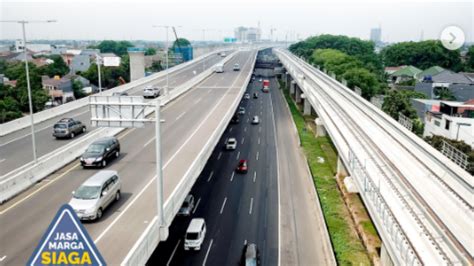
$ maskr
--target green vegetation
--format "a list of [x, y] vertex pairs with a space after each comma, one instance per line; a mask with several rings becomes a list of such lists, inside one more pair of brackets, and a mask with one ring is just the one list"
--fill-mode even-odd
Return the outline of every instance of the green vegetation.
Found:
[[[329, 137], [315, 137], [311, 131], [306, 130], [305, 119], [294, 103], [289, 97], [288, 90], [284, 90], [287, 101], [295, 123], [298, 130], [302, 146], [306, 156], [320, 200], [332, 243], [336, 258], [339, 265], [370, 265], [371, 263], [364, 247], [361, 241], [351, 228], [350, 223], [350, 218], [334, 177], [336, 169], [337, 155]], [[324, 163], [317, 162], [320, 157], [324, 158]], [[284, 84], [279, 85], [284, 88]]]
[[460, 57], [459, 50], [452, 51], [443, 47], [440, 41], [428, 40], [429, 41], [413, 42], [403, 42], [394, 44], [384, 48], [381, 52], [381, 56], [386, 67], [387, 66], [412, 65], [421, 69], [425, 69], [437, 65], [457, 72], [463, 69], [463, 66]]
[[190, 44], [189, 40], [188, 40], [184, 38], [177, 38], [179, 39], [175, 40], [171, 48], [174, 50], [178, 45], [179, 44], [179, 47], [183, 47], [190, 46]]
[[[117, 86], [121, 84], [119, 79], [122, 78], [127, 82], [129, 81], [129, 75], [130, 71], [129, 66], [129, 58], [128, 54], [121, 57], [121, 63], [119, 67], [101, 67], [101, 73], [102, 87], [107, 88], [112, 88]], [[81, 75], [89, 80], [94, 85], [98, 86], [98, 74], [97, 65], [94, 63], [92, 63], [88, 70], [82, 73]]]
[[40, 68], [41, 70], [42, 68], [41, 74], [44, 75], [51, 77], [58, 75], [62, 77], [68, 73], [69, 73], [69, 68], [64, 61], [60, 55], [50, 55], [52, 56], [48, 57], [54, 61], [52, 64], [46, 65]]
[[426, 137], [425, 140], [427, 142], [435, 148], [440, 151], [442, 150], [443, 142], [444, 141], [445, 141], [459, 150], [467, 155], [468, 157], [469, 167], [468, 165], [467, 171], [472, 175], [474, 175], [474, 149], [463, 141], [458, 141], [435, 135], [435, 136], [430, 137]]
[[127, 41], [123, 41], [103, 40], [99, 45], [95, 46], [91, 46], [88, 48], [92, 48], [99, 49], [101, 53], [113, 53], [119, 56], [122, 56], [127, 54], [127, 49], [134, 46], [133, 45], [133, 44]]
[[152, 55], [156, 55], [156, 49], [151, 47], [149, 49], [148, 47], [145, 51], [145, 55], [148, 56]]
[[399, 113], [401, 113], [408, 118], [412, 119], [413, 125], [413, 132], [419, 136], [422, 136], [424, 128], [423, 122], [419, 119], [415, 109], [413, 108], [411, 103], [411, 99], [415, 98], [420, 99], [425, 99], [426, 95], [418, 92], [406, 90], [393, 90], [389, 91], [384, 99], [384, 102], [382, 106], [382, 110], [396, 120], [399, 118]]
[[468, 51], [466, 55], [467, 57], [465, 69], [468, 72], [474, 72], [474, 45], [471, 45], [468, 49]]

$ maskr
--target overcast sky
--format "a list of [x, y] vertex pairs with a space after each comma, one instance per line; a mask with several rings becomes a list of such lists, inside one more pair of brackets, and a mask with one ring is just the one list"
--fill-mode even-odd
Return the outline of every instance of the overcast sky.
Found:
[[[97, 1], [73, 1], [55, 2], [33, 1], [34, 2], [0, 0], [0, 20], [17, 20], [22, 19], [33, 20], [56, 19], [58, 23], [27, 25], [27, 35], [29, 39], [86, 39], [165, 40], [165, 29], [153, 28], [152, 25], [180, 25], [177, 35], [193, 40], [203, 40], [202, 28], [213, 29], [206, 32], [206, 39], [216, 40], [226, 36], [233, 36], [233, 29], [238, 26], [257, 26], [260, 21], [263, 38], [269, 38], [271, 27], [276, 28], [275, 36], [281, 41], [288, 35], [290, 39], [324, 33], [348, 35], [368, 39], [371, 27], [382, 26], [382, 40], [392, 42], [426, 39], [437, 39], [443, 28], [450, 25], [457, 25], [463, 29], [469, 42], [473, 41], [473, 23], [474, 5], [472, 1], [460, 2], [449, 2], [377, 1], [368, 2], [358, 1], [277, 0], [199, 0], [111, 1], [107, 0]], [[18, 24], [0, 23], [0, 39], [16, 39], [21, 37], [21, 28]]]

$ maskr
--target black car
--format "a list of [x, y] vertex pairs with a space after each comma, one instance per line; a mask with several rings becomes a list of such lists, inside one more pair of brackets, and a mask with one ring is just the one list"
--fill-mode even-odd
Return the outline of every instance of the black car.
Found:
[[54, 124], [53, 129], [53, 131], [52, 135], [56, 138], [73, 138], [78, 134], [86, 132], [86, 127], [81, 121], [75, 120], [71, 118], [63, 118]]
[[233, 124], [238, 124], [240, 121], [239, 116], [236, 114], [232, 117], [231, 122]]
[[96, 166], [101, 167], [105, 167], [110, 160], [114, 158], [118, 158], [120, 155], [120, 144], [117, 138], [113, 137], [106, 137], [95, 141], [91, 144], [89, 146], [80, 159], [83, 168]]
[[253, 95], [253, 98], [256, 99], [258, 98], [258, 94], [256, 91]]

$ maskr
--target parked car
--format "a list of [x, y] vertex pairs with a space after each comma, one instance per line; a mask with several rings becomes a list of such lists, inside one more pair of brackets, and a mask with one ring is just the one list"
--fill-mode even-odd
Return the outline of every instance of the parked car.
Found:
[[258, 98], [258, 94], [256, 91], [253, 95], [253, 98], [256, 99]]
[[237, 172], [240, 173], [247, 173], [248, 171], [248, 167], [247, 160], [243, 159], [241, 160], [240, 160], [236, 169]]
[[119, 200], [121, 196], [121, 181], [117, 171], [103, 170], [97, 173], [88, 179], [77, 189], [73, 193], [73, 198], [69, 201], [69, 205], [73, 208], [80, 220], [97, 220], [101, 218], [105, 209], [113, 202]]
[[177, 215], [180, 216], [189, 216], [194, 208], [195, 204], [194, 200], [194, 196], [192, 194], [188, 194], [183, 202], [181, 207], [179, 210]]
[[234, 138], [228, 138], [226, 141], [226, 150], [235, 150], [237, 145], [237, 140]]
[[244, 99], [250, 99], [250, 97], [249, 93], [245, 93], [244, 95]]
[[187, 250], [200, 250], [201, 246], [204, 241], [206, 233], [206, 226], [205, 219], [201, 218], [193, 218], [190, 223], [186, 231], [186, 233], [184, 243], [184, 249]]
[[252, 121], [251, 123], [254, 124], [259, 124], [260, 120], [259, 122], [259, 117], [257, 116], [253, 116]]
[[91, 144], [89, 146], [80, 159], [83, 168], [97, 166], [101, 167], [105, 167], [110, 160], [114, 158], [118, 158], [120, 155], [120, 143], [116, 137], [105, 137], [95, 141]]
[[240, 265], [245, 266], [255, 266], [260, 265], [260, 256], [259, 251], [256, 244], [250, 243], [249, 243], [245, 245], [243, 250], [242, 257]]
[[241, 115], [245, 115], [245, 108], [243, 107], [239, 107], [238, 114]]
[[86, 132], [86, 127], [81, 121], [75, 120], [71, 118], [63, 118], [54, 124], [53, 128], [53, 132], [52, 135], [56, 138], [73, 138], [78, 134]]
[[114, 96], [128, 96], [128, 93], [126, 92], [115, 92], [111, 95]]
[[155, 98], [159, 96], [160, 96], [160, 88], [151, 86], [148, 86], [144, 88], [143, 93], [143, 97], [146, 98]]
[[231, 122], [233, 124], [238, 124], [240, 121], [238, 114], [236, 114], [232, 117]]

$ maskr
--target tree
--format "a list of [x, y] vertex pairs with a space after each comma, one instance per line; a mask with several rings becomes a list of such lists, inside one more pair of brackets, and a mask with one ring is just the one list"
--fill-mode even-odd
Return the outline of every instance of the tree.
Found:
[[163, 68], [161, 64], [161, 61], [154, 61], [151, 66], [149, 70], [153, 72], [158, 72], [163, 70]]
[[86, 95], [82, 89], [83, 89], [83, 86], [81, 82], [77, 80], [73, 80], [73, 90], [74, 96], [77, 100], [78, 99], [85, 97]]
[[356, 86], [360, 88], [362, 92], [362, 97], [367, 98], [365, 99], [371, 100], [369, 99], [380, 91], [380, 85], [375, 75], [367, 70], [362, 68], [352, 68], [344, 73], [343, 78], [347, 81], [347, 85], [351, 88], [355, 88]]
[[179, 45], [179, 47], [184, 47], [189, 46], [191, 45], [189, 40], [188, 40], [184, 38], [178, 38], [178, 39], [174, 41], [172, 46], [170, 47], [174, 50], [177, 46], [178, 48], [178, 43]]
[[130, 42], [126, 41], [119, 41], [105, 40], [100, 43], [97, 47], [100, 51], [102, 53], [113, 53], [119, 56], [123, 56], [123, 55], [127, 54], [127, 49], [134, 46]]
[[442, 100], [452, 101], [456, 101], [456, 97], [455, 96], [449, 88], [441, 87], [436, 87], [433, 89], [434, 95], [435, 95], [437, 99]]
[[51, 64], [40, 67], [40, 73], [47, 76], [52, 77], [57, 75], [62, 76], [66, 75], [69, 71], [69, 68], [64, 61], [61, 56], [57, 55], [53, 55], [49, 57], [55, 62]]
[[[107, 88], [112, 88], [116, 86], [120, 85], [119, 77], [121, 77], [127, 81], [128, 83], [129, 79], [130, 68], [129, 65], [129, 55], [124, 55], [121, 59], [121, 63], [119, 67], [101, 67], [101, 71], [102, 87]], [[94, 63], [92, 63], [88, 70], [82, 73], [84, 77], [91, 81], [92, 84], [98, 85], [98, 78], [97, 65]]]
[[474, 45], [471, 45], [468, 49], [468, 51], [466, 55], [467, 56], [466, 65], [466, 71], [474, 71]]
[[156, 53], [156, 49], [151, 47], [149, 48], [147, 48], [145, 52], [145, 55], [149, 56], [151, 55], [155, 55]]
[[433, 66], [439, 66], [456, 71], [462, 70], [463, 66], [460, 57], [459, 50], [452, 51], [443, 47], [440, 41], [428, 40], [429, 41], [415, 42], [403, 42], [394, 44], [384, 48], [381, 52], [381, 56], [385, 65], [388, 66], [412, 65], [421, 69], [426, 69]]
[[398, 91], [396, 90], [391, 90], [384, 99], [384, 102], [382, 106], [382, 110], [388, 114], [396, 120], [398, 120], [399, 114], [400, 113], [411, 119], [415, 119], [418, 118], [417, 114], [415, 110], [411, 104], [411, 99], [418, 98], [425, 99], [426, 95], [422, 93], [413, 91], [405, 90]]

